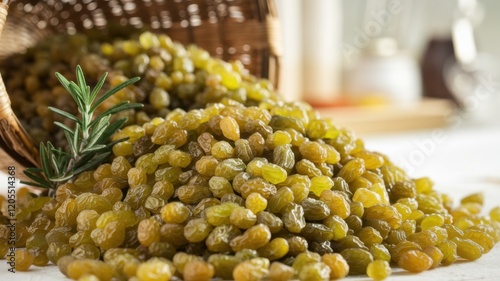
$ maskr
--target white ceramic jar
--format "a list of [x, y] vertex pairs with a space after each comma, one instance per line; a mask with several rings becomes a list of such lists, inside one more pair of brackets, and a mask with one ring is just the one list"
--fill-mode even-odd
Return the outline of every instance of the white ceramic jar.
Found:
[[351, 69], [347, 71], [345, 79], [345, 87], [346, 93], [355, 98], [361, 98], [375, 95], [387, 98], [390, 101], [397, 104], [411, 104], [420, 101], [422, 91], [420, 69], [418, 64], [413, 57], [398, 50], [397, 43], [393, 38], [378, 38], [373, 40], [361, 56], [358, 61]]

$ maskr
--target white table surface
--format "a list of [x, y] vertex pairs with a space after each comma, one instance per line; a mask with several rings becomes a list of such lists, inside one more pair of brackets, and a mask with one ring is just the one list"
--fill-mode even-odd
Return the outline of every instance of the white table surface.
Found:
[[[428, 131], [367, 137], [365, 143], [368, 149], [386, 153], [395, 163], [405, 166], [412, 177], [429, 176], [435, 183], [435, 189], [447, 193], [457, 200], [467, 194], [480, 191], [485, 194], [485, 212], [500, 203], [500, 124], [494, 124], [487, 127], [463, 127], [441, 131], [443, 138], [432, 138], [434, 132]], [[472, 262], [460, 261], [448, 267], [442, 267], [419, 274], [411, 274], [395, 268], [394, 273], [388, 280], [428, 280], [437, 279], [441, 281], [450, 280], [500, 280], [500, 247], [498, 243], [490, 252], [477, 261]], [[58, 270], [55, 266], [31, 268], [29, 272], [19, 272], [15, 274], [7, 272], [7, 264], [3, 260], [0, 264], [0, 280], [44, 281], [61, 280], [67, 280]], [[4, 192], [5, 175], [0, 175], [0, 185]], [[351, 277], [347, 280], [370, 280], [366, 277]], [[409, 162], [413, 163], [410, 168]]]

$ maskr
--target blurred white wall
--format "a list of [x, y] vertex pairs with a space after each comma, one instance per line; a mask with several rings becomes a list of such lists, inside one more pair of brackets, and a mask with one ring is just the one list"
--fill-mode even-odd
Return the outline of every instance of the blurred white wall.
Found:
[[281, 67], [280, 91], [287, 100], [305, 99], [313, 103], [318, 103], [333, 99], [335, 94], [340, 91], [341, 63], [341, 54], [339, 50], [342, 40], [341, 30], [342, 18], [341, 0], [276, 0], [278, 15], [281, 21], [284, 50]]
[[280, 67], [280, 84], [279, 89], [281, 94], [289, 101], [301, 99], [302, 85], [302, 37], [302, 29], [301, 0], [276, 0], [278, 16], [281, 22], [283, 49], [283, 54]]
[[484, 5], [485, 15], [483, 23], [477, 29], [477, 37], [476, 37], [479, 50], [492, 55], [500, 59], [500, 18], [497, 13], [500, 13], [500, 1], [496, 0], [483, 0], [478, 2]]
[[[346, 45], [353, 45], [369, 20], [377, 20], [383, 23], [383, 29], [379, 32], [372, 32], [373, 36], [384, 35], [389, 35], [397, 38], [401, 47], [419, 61], [429, 39], [433, 36], [448, 36], [458, 0], [388, 0], [384, 1], [366, 0], [276, 0], [278, 15], [282, 21], [282, 26], [284, 53], [281, 71], [281, 93], [289, 100], [304, 98], [304, 93], [314, 90], [315, 83], [323, 83], [324, 79], [311, 71], [310, 62], [318, 61], [323, 56], [323, 62], [332, 64], [329, 69], [323, 63], [324, 71], [332, 72], [330, 84], [332, 95], [337, 95], [341, 90], [339, 80], [343, 74], [337, 68], [346, 68], [352, 62], [349, 54], [346, 50]], [[489, 55], [495, 59], [500, 59], [500, 19], [497, 15], [500, 11], [500, 0], [477, 0], [484, 12], [483, 20], [475, 29], [478, 51]], [[386, 23], [382, 10], [391, 5], [397, 6], [400, 12], [393, 13]], [[315, 16], [312, 10], [317, 9], [318, 5], [324, 5], [324, 9], [319, 11]], [[320, 29], [313, 33], [308, 32], [314, 25]], [[330, 46], [318, 46], [319, 42], [325, 42]], [[491, 74], [500, 77], [500, 72]], [[338, 41], [336, 36], [341, 36]]]
[[[393, 16], [389, 25], [391, 25], [386, 32], [390, 35], [395, 35], [400, 42], [400, 45], [408, 50], [419, 58], [430, 36], [444, 36], [449, 35], [452, 22], [458, 0], [394, 0], [384, 1], [362, 0], [343, 0], [343, 13], [344, 17], [343, 26], [343, 42], [352, 44], [359, 30], [363, 28], [363, 20], [366, 12], [365, 7], [371, 3], [377, 2], [398, 3], [402, 9], [401, 13]], [[482, 7], [484, 13], [482, 22], [476, 28], [476, 39], [479, 51], [491, 54], [500, 58], [500, 19], [497, 15], [500, 11], [500, 1], [496, 0], [479, 0], [478, 2]], [[368, 12], [375, 13], [382, 8], [371, 5], [375, 7]]]

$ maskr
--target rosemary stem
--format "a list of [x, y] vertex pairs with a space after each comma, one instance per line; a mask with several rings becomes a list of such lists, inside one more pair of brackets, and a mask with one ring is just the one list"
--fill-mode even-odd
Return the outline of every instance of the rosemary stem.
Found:
[[[88, 85], [85, 85], [85, 80], [81, 67], [77, 66], [77, 80], [78, 84], [69, 81], [57, 72], [56, 76], [64, 87], [70, 92], [78, 106], [78, 111], [81, 115], [80, 119], [72, 114], [59, 109], [49, 108], [56, 113], [73, 121], [75, 125], [74, 129], [69, 128], [59, 123], [55, 123], [64, 130], [70, 149], [69, 151], [64, 151], [59, 148], [55, 148], [50, 142], [46, 145], [41, 144], [40, 154], [41, 164], [41, 168], [30, 168], [24, 172], [32, 181], [23, 183], [50, 189], [48, 192], [49, 196], [54, 196], [57, 188], [66, 182], [73, 180], [77, 175], [94, 168], [101, 164], [110, 153], [111, 147], [109, 140], [114, 133], [119, 129], [117, 126], [110, 126], [109, 122], [99, 122], [93, 123], [94, 111], [105, 99], [98, 100], [94, 105], [94, 93], [98, 93], [103, 85], [106, 74], [103, 75], [95, 89], [92, 92]], [[143, 106], [140, 104], [129, 104], [126, 106], [120, 106], [111, 113], [97, 117], [109, 119], [111, 115], [121, 111]], [[139, 79], [130, 79], [104, 94], [106, 98], [116, 93], [120, 89], [137, 81]]]

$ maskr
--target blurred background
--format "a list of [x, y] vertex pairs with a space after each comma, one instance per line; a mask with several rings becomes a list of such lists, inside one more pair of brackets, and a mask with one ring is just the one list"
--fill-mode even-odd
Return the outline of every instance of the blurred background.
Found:
[[314, 105], [325, 115], [334, 117], [340, 124], [349, 126], [362, 135], [470, 124], [475, 126], [500, 124], [500, 98], [498, 92], [500, 84], [500, 19], [496, 14], [500, 9], [500, 1], [490, 0], [419, 0], [276, 0], [278, 15], [282, 23], [283, 56], [280, 79], [280, 92], [289, 100], [304, 100]]

